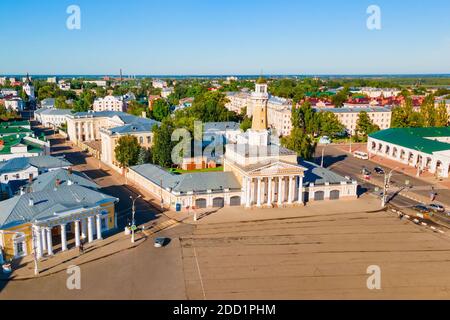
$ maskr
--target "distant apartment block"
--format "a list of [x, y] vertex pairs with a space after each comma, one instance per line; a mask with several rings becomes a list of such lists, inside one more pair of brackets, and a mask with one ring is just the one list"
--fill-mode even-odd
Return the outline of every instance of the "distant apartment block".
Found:
[[114, 111], [121, 112], [126, 110], [126, 104], [123, 98], [124, 97], [116, 96], [111, 96], [111, 95], [103, 98], [99, 98], [95, 99], [93, 106], [93, 111], [95, 112], [108, 111]]
[[337, 108], [321, 109], [316, 111], [330, 112], [336, 115], [338, 119], [345, 127], [348, 134], [354, 135], [356, 131], [357, 123], [359, 116], [360, 112], [366, 112], [374, 124], [379, 126], [381, 130], [390, 128], [392, 111], [388, 108], [380, 107], [366, 108], [360, 107], [362, 108]]

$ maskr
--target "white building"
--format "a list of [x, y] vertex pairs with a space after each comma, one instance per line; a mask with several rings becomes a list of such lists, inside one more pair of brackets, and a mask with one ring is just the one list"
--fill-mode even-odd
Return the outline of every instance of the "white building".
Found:
[[253, 121], [251, 129], [237, 137], [237, 143], [229, 143], [225, 146], [226, 150], [224, 157], [224, 172], [206, 172], [177, 175], [172, 174], [162, 168], [149, 164], [132, 167], [127, 175], [128, 179], [140, 187], [150, 192], [167, 208], [181, 210], [212, 208], [220, 208], [226, 206], [242, 206], [248, 209], [255, 208], [262, 208], [302, 206], [306, 203], [312, 201], [357, 199], [357, 183], [335, 174], [328, 170], [304, 161], [299, 164], [296, 153], [273, 143], [268, 130], [267, 108], [269, 97], [266, 83], [261, 78], [256, 85], [255, 91], [251, 95], [251, 103], [253, 107]]
[[360, 93], [366, 95], [370, 98], [381, 98], [379, 97], [389, 98], [398, 96], [401, 92], [401, 90], [393, 88], [374, 88], [369, 87], [365, 88], [362, 88], [356, 91], [353, 92], [358, 93]]
[[112, 111], [122, 112], [126, 111], [126, 104], [123, 98], [123, 97], [110, 95], [103, 98], [96, 98], [93, 105], [93, 112]]
[[36, 111], [35, 110], [34, 117], [35, 115], [35, 120], [42, 124], [45, 127], [60, 127], [67, 122], [67, 117], [72, 114], [70, 110], [64, 109], [50, 109], [44, 108], [46, 109], [40, 109]]
[[448, 178], [450, 169], [450, 127], [443, 127], [439, 128], [394, 128], [378, 132], [370, 135], [368, 141], [367, 149], [371, 155], [376, 155], [391, 159], [418, 169], [419, 172], [427, 171], [439, 177]]
[[161, 96], [164, 98], [168, 98], [173, 92], [174, 94], [174, 88], [170, 87], [171, 88], [163, 88], [161, 94]]
[[82, 82], [85, 83], [93, 84], [97, 85], [99, 87], [105, 87], [103, 88], [107, 87], [107, 81], [105, 80], [86, 80]]
[[56, 85], [57, 81], [57, 78], [55, 77], [48, 77], [47, 79], [47, 83], [55, 83]]
[[19, 97], [12, 97], [14, 98], [6, 99], [5, 100], [5, 107], [6, 109], [14, 111], [19, 112], [24, 110], [25, 104], [23, 100]]
[[362, 112], [366, 112], [374, 124], [379, 126], [381, 130], [390, 128], [391, 122], [392, 111], [390, 109], [382, 107], [366, 108], [360, 107], [362, 108], [329, 108], [319, 109], [316, 111], [330, 112], [336, 115], [338, 119], [345, 127], [348, 134], [354, 135], [356, 132], [357, 122], [359, 118], [359, 114]]
[[[270, 128], [274, 129], [277, 135], [282, 136], [289, 136], [292, 129], [292, 123], [291, 119], [292, 113], [292, 101], [288, 99], [272, 96], [269, 95], [267, 107], [268, 119], [268, 124]], [[247, 92], [231, 92], [226, 94], [229, 102], [225, 105], [227, 109], [236, 113], [241, 114], [246, 108], [246, 113], [248, 117], [252, 117], [254, 108], [251, 97], [251, 94]]]
[[152, 81], [152, 85], [155, 89], [156, 88], [162, 89], [167, 87], [167, 82], [159, 79], [156, 79]]
[[63, 80], [59, 82], [58, 85], [59, 88], [64, 91], [69, 91], [71, 88], [71, 84], [68, 82], [66, 82]]

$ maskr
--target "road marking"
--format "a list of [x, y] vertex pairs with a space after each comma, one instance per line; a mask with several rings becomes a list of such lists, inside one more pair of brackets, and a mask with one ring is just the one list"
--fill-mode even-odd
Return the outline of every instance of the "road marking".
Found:
[[194, 241], [194, 239], [192, 239], [192, 244], [193, 248], [194, 256], [196, 263], [197, 268], [200, 281], [203, 296], [203, 300], [206, 300], [206, 295], [203, 282], [202, 277], [198, 260], [195, 246]]

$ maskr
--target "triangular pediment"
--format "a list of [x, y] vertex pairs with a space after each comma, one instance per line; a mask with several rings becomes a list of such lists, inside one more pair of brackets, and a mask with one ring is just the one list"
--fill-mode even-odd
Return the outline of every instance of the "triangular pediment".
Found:
[[307, 169], [299, 165], [285, 162], [281, 161], [277, 161], [269, 164], [262, 164], [258, 167], [254, 168], [251, 171], [247, 172], [252, 175], [263, 175], [267, 176], [276, 175], [303, 174], [302, 173], [307, 170]]

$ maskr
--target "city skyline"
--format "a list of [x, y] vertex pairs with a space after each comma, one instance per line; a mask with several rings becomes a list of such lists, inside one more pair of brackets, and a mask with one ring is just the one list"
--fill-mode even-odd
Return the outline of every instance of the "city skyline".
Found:
[[[174, 1], [169, 4], [144, 2], [136, 0], [109, 6], [103, 1], [61, 1], [57, 3], [34, 3], [28, 0], [17, 3], [6, 3], [1, 17], [0, 25], [3, 30], [11, 30], [3, 35], [8, 48], [0, 53], [0, 74], [48, 74], [93, 75], [116, 74], [121, 67], [125, 74], [158, 75], [243, 75], [272, 74], [289, 75], [300, 74], [323, 75], [441, 74], [450, 73], [450, 39], [446, 33], [446, 13], [450, 5], [440, 0], [429, 2], [412, 1], [405, 5], [399, 1], [348, 1], [341, 3], [325, 0], [312, 3], [292, 1], [258, 1], [215, 3], [204, 1], [189, 3]], [[369, 30], [366, 25], [368, 17], [367, 8], [374, 4], [380, 7], [381, 13], [381, 30]], [[66, 11], [70, 5], [78, 5], [81, 12], [81, 30], [69, 30], [65, 24], [70, 15]], [[35, 17], [24, 21], [23, 16]]]

